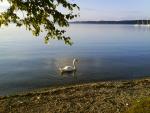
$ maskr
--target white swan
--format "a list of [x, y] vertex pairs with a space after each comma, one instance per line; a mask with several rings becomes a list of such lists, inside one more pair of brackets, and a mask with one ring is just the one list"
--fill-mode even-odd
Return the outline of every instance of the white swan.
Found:
[[76, 71], [76, 64], [75, 63], [79, 61], [76, 59], [74, 59], [73, 62], [73, 66], [66, 66], [62, 68], [59, 68], [60, 72], [63, 73], [68, 72], [72, 72]]

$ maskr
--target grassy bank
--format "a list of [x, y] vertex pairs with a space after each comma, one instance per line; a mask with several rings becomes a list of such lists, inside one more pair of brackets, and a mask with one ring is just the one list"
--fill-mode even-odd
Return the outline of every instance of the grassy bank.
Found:
[[128, 81], [121, 81], [105, 82], [91, 83], [80, 85], [68, 86], [44, 90], [40, 90], [35, 92], [31, 92], [26, 94], [3, 97], [0, 97], [0, 113], [137, 113], [133, 110], [139, 108], [141, 108], [139, 107], [146, 109], [146, 113], [150, 113], [150, 106], [146, 106], [149, 101], [148, 97], [150, 97], [150, 78], [145, 79]]

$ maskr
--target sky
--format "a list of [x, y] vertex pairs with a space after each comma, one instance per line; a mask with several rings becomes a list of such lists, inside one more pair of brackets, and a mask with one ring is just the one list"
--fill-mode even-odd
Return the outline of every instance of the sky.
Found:
[[[92, 20], [122, 20], [139, 19], [150, 19], [150, 0], [69, 0], [74, 3], [76, 3], [80, 8], [80, 12], [79, 10], [80, 15], [81, 16], [76, 19], [75, 20], [85, 21]], [[2, 3], [0, 3], [0, 12], [5, 9], [8, 5], [6, 2]]]
[[80, 10], [80, 18], [76, 19], [79, 20], [121, 20], [138, 19], [150, 19], [150, 0], [71, 0], [71, 2], [74, 2], [79, 5], [81, 9]]

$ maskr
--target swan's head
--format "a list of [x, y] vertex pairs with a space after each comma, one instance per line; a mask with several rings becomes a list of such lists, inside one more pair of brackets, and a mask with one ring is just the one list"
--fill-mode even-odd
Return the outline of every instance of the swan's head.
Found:
[[79, 62], [78, 59], [74, 59], [73, 62]]

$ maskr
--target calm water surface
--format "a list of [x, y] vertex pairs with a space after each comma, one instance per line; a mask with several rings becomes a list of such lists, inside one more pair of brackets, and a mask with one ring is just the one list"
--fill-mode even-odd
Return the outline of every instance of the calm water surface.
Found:
[[[4, 29], [0, 29], [0, 95], [11, 94], [18, 92], [21, 92], [50, 86], [89, 82], [105, 80], [131, 79], [150, 76], [150, 28], [144, 27], [136, 27], [128, 25], [114, 25], [76, 24], [78, 25], [72, 24], [68, 30], [67, 34], [71, 36], [74, 42], [74, 46], [67, 46], [62, 42], [51, 40], [49, 45], [45, 45], [42, 36], [34, 38], [31, 33], [23, 29], [19, 29], [12, 26]], [[66, 65], [71, 65], [73, 58], [78, 58], [79, 62], [77, 66], [78, 70], [75, 74], [67, 74], [61, 75], [58, 70], [59, 67]]]

